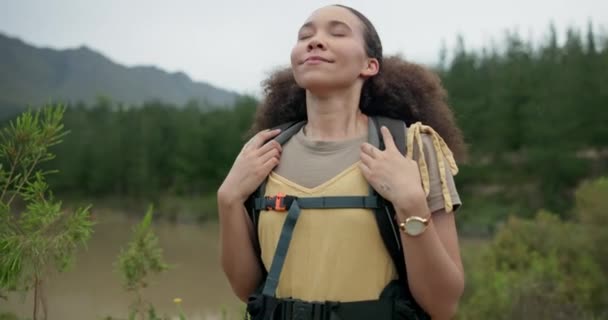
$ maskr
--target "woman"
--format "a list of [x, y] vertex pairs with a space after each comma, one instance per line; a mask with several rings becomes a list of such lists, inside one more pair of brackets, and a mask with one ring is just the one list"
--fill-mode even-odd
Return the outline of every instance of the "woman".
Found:
[[[255, 307], [266, 319], [330, 318], [315, 311], [319, 303], [345, 318], [344, 314], [364, 314], [339, 305], [368, 300], [375, 316], [381, 313], [379, 303], [370, 303], [383, 300], [389, 284], [397, 282], [404, 287], [415, 306], [434, 319], [448, 319], [454, 316], [464, 287], [464, 278], [453, 211], [461, 205], [452, 176], [457, 170], [451, 154], [459, 158], [465, 154], [462, 136], [455, 124], [437, 77], [424, 69], [396, 58], [383, 59], [380, 39], [368, 19], [352, 8], [337, 5], [321, 8], [314, 12], [299, 30], [298, 39], [291, 53], [291, 68], [277, 72], [266, 83], [265, 98], [258, 112], [253, 129], [258, 133], [246, 143], [218, 192], [222, 266], [234, 291], [241, 300], [254, 304], [262, 284], [267, 289], [267, 274], [273, 263], [280, 264], [277, 282], [270, 292], [279, 301], [269, 305], [267, 300]], [[284, 193], [300, 197], [364, 195], [369, 185], [394, 207], [394, 221], [400, 225], [399, 238], [407, 270], [399, 270], [384, 246], [374, 219], [374, 211], [363, 208], [339, 209], [303, 209], [288, 240], [289, 254], [280, 259], [275, 256], [287, 214], [273, 207], [261, 212], [257, 228], [251, 221], [243, 203], [266, 181], [265, 195]], [[399, 152], [398, 145], [407, 141], [395, 141], [386, 126], [379, 131], [386, 148], [380, 148], [367, 142], [376, 129], [372, 117], [377, 115], [403, 120], [407, 126], [408, 157]], [[275, 140], [281, 129], [268, 130], [286, 122], [303, 120], [302, 127], [283, 146]], [[285, 308], [288, 298], [298, 302]]]

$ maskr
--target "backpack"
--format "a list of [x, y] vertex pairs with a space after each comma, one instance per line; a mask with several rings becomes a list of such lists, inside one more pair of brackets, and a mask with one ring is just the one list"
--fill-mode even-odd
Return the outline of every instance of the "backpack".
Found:
[[[392, 306], [393, 313], [402, 313], [401, 317], [390, 314], [387, 319], [431, 319], [416, 302], [410, 292], [407, 281], [406, 265], [398, 225], [394, 219], [395, 210], [392, 204], [386, 200], [370, 186], [369, 196], [312, 197], [298, 198], [282, 194], [270, 197], [265, 196], [265, 180], [248, 199], [245, 204], [249, 216], [253, 224], [257, 240], [258, 224], [261, 210], [269, 209], [288, 212], [271, 266], [268, 272], [262, 264], [264, 282], [249, 300], [247, 311], [252, 319], [276, 319], [275, 313], [278, 305], [282, 304], [290, 307], [282, 307], [280, 312], [285, 316], [286, 312], [291, 316], [287, 310], [293, 313], [299, 306], [303, 313], [314, 313], [314, 306], [309, 310], [306, 302], [289, 299], [278, 299], [274, 297], [280, 274], [289, 246], [289, 242], [301, 208], [366, 208], [373, 209], [379, 231], [385, 246], [396, 268], [399, 278], [387, 286], [381, 296], [400, 300], [401, 311], [395, 311]], [[386, 149], [379, 129], [383, 126], [388, 128], [401, 154], [406, 155], [406, 138], [405, 123], [401, 120], [378, 116], [371, 118], [376, 128], [376, 134], [370, 134], [368, 142], [382, 150]], [[350, 311], [343, 306], [349, 303], [341, 303], [342, 307], [336, 308], [328, 305], [326, 309], [338, 310], [341, 308], [346, 310], [343, 314], [356, 314], [356, 318], [367, 319], [372, 315], [374, 319], [384, 319], [377, 316], [380, 310], [364, 306], [353, 306]], [[282, 145], [286, 142], [305, 125], [305, 121], [286, 123], [276, 128], [281, 128], [281, 133], [274, 139]], [[260, 254], [259, 242], [254, 243], [259, 256]], [[326, 319], [321, 316], [315, 315], [314, 319]], [[340, 319], [350, 319], [353, 317], [343, 316]], [[325, 309], [322, 314], [330, 314]], [[333, 319], [330, 315], [327, 319]], [[368, 310], [369, 314], [365, 315]]]

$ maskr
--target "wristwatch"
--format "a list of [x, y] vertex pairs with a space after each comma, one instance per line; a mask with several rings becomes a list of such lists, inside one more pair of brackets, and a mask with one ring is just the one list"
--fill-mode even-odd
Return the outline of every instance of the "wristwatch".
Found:
[[430, 221], [430, 217], [424, 218], [417, 216], [411, 216], [406, 219], [405, 222], [401, 222], [399, 225], [400, 230], [406, 234], [413, 237], [421, 235], [425, 231], [428, 226]]

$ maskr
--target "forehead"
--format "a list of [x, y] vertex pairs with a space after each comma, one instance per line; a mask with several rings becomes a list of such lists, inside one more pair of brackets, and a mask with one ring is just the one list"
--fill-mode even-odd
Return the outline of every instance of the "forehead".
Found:
[[311, 23], [315, 25], [323, 25], [331, 21], [340, 21], [346, 24], [352, 28], [359, 30], [363, 30], [362, 24], [358, 17], [348, 10], [348, 9], [336, 6], [327, 6], [322, 8], [315, 10], [308, 18], [305, 22], [305, 24]]

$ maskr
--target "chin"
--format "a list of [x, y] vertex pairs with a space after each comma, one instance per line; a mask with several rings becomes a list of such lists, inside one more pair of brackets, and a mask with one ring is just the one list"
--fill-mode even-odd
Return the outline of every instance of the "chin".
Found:
[[300, 87], [309, 91], [313, 93], [323, 93], [336, 88], [342, 87], [344, 84], [342, 80], [331, 76], [332, 75], [317, 73], [314, 74], [310, 73], [311, 74], [302, 75], [295, 78], [296, 82]]

